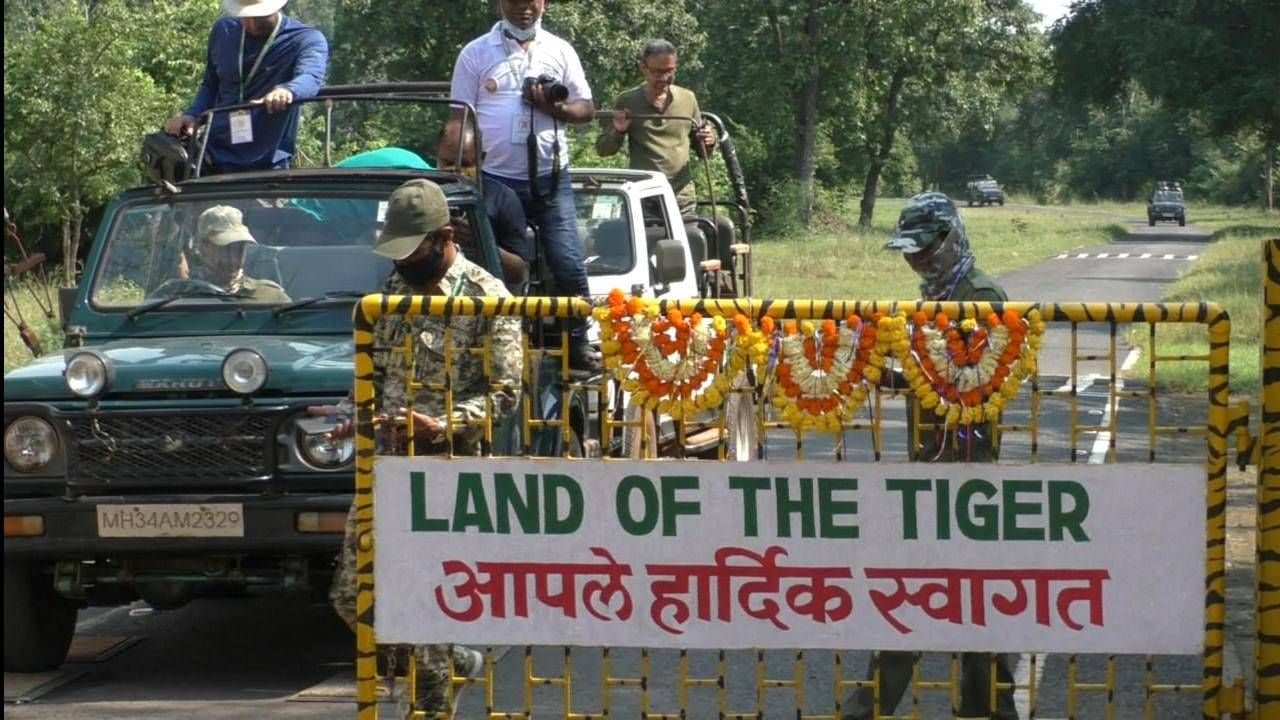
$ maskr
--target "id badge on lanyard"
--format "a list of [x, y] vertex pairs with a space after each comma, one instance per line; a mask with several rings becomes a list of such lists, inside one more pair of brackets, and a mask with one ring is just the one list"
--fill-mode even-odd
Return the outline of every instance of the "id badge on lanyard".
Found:
[[[514, 51], [508, 54], [505, 61], [519, 92], [523, 95], [523, 87], [525, 78], [529, 76], [533, 68], [533, 50], [536, 43], [536, 37], [525, 52], [523, 68], [512, 61], [511, 55]], [[531, 113], [523, 111], [513, 116], [510, 141], [513, 145], [524, 146], [533, 131]], [[507, 36], [502, 37], [504, 50], [507, 46]]]
[[[239, 103], [245, 103], [245, 87], [250, 83], [259, 70], [264, 59], [272, 45], [284, 20], [282, 15], [277, 21], [269, 36], [248, 73], [244, 73], [244, 48], [246, 36], [246, 31], [242, 28], [237, 68], [241, 75], [239, 86]], [[250, 112], [246, 110], [241, 110], [230, 113], [230, 122], [231, 144], [238, 144], [249, 143], [253, 141], [253, 131]]]

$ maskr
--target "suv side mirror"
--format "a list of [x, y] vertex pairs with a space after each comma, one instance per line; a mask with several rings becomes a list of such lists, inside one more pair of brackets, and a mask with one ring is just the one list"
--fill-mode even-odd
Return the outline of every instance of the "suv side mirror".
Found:
[[657, 242], [655, 250], [657, 277], [658, 282], [665, 285], [678, 281], [684, 280], [687, 274], [687, 267], [685, 263], [684, 248], [676, 239], [662, 239]]

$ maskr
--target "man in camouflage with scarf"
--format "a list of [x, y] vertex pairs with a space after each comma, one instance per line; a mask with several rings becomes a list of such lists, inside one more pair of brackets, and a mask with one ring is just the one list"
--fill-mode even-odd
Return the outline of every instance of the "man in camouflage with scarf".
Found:
[[[374, 425], [379, 428], [379, 453], [405, 454], [408, 434], [413, 432], [416, 454], [448, 453], [451, 428], [454, 454], [480, 454], [485, 415], [496, 429], [514, 412], [518, 400], [523, 359], [520, 319], [508, 317], [453, 316], [449, 318], [422, 314], [410, 319], [395, 315], [380, 316], [374, 328], [374, 383], [381, 390]], [[423, 178], [405, 183], [390, 197], [385, 226], [372, 251], [395, 261], [395, 268], [383, 290], [384, 294], [510, 297], [503, 283], [463, 256], [454, 239], [445, 197], [437, 185]], [[451, 656], [458, 676], [470, 676], [482, 668], [483, 658], [478, 652], [456, 645], [416, 646], [412, 652], [418, 665], [415, 710], [432, 712], [447, 711], [446, 694]], [[330, 597], [336, 611], [354, 631], [356, 582], [355, 506], [348, 516], [344, 542]], [[391, 348], [404, 347], [408, 336], [412, 336], [414, 381], [423, 385], [413, 396], [412, 413], [408, 413], [408, 359], [404, 352], [391, 352]], [[446, 416], [443, 394], [430, 388], [448, 380], [453, 393], [452, 416]], [[445, 377], [445, 328], [451, 329], [451, 372]], [[470, 351], [484, 348], [487, 341], [492, 374], [485, 376], [482, 355]], [[335, 434], [350, 432], [345, 422]]]
[[[925, 301], [1006, 302], [1006, 293], [993, 279], [977, 268], [959, 211], [945, 194], [927, 191], [910, 199], [900, 214], [898, 226], [886, 249], [900, 252], [921, 280], [920, 289]], [[907, 407], [909, 455], [912, 460], [927, 462], [993, 462], [996, 456], [990, 423], [949, 433], [938, 430], [921, 432], [919, 448], [914, 447], [916, 404], [912, 397]], [[1018, 716], [1011, 689], [999, 690], [994, 714], [990, 705], [991, 653], [968, 652], [961, 655], [960, 717], [993, 717], [999, 720], [1017, 720]], [[912, 679], [912, 667], [919, 654], [899, 651], [880, 652], [880, 692], [879, 715], [892, 715]], [[859, 688], [843, 701], [843, 720], [867, 720], [876, 717], [872, 688]], [[1014, 683], [1005, 655], [997, 654], [994, 660], [999, 683]], [[874, 661], [867, 674], [875, 673]]]

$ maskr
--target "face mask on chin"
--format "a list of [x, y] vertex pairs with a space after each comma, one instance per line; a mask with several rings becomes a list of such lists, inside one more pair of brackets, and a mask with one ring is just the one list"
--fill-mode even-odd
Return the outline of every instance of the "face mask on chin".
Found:
[[440, 279], [444, 273], [444, 254], [442, 246], [437, 244], [433, 251], [421, 259], [410, 262], [406, 261], [395, 261], [395, 269], [408, 284], [419, 289], [425, 289]]
[[533, 38], [541, 27], [541, 18], [537, 19], [529, 28], [523, 29], [513, 23], [504, 17], [501, 23], [504, 32], [522, 43], [527, 41]]

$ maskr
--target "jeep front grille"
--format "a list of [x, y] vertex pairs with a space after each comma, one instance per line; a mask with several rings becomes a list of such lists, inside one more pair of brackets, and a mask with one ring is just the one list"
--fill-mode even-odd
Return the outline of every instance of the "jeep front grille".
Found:
[[276, 417], [270, 414], [209, 411], [201, 414], [104, 414], [69, 417], [68, 468], [71, 483], [86, 485], [108, 485], [116, 487], [168, 485], [238, 485], [267, 478], [271, 471], [272, 430]]

